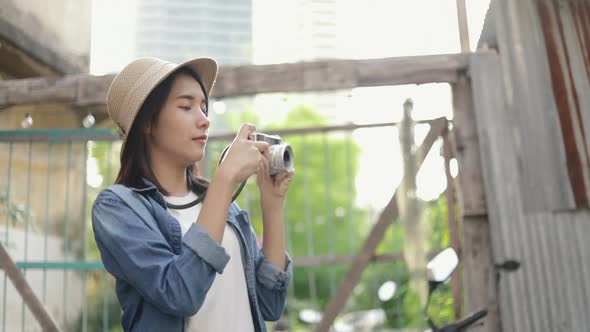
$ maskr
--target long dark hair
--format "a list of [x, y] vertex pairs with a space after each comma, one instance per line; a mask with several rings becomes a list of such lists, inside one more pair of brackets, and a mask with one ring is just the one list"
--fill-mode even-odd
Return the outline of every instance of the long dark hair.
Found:
[[[173, 84], [178, 75], [183, 74], [191, 75], [200, 85], [203, 92], [208, 110], [208, 96], [204, 87], [201, 77], [195, 72], [186, 67], [182, 67], [173, 73], [156, 86], [148, 96], [142, 105], [127, 135], [127, 140], [121, 154], [120, 162], [121, 166], [115, 183], [124, 185], [128, 187], [141, 188], [145, 186], [142, 177], [153, 183], [164, 196], [169, 194], [161, 185], [155, 175], [151, 167], [147, 147], [146, 135], [143, 129], [147, 126], [155, 127], [160, 113], [170, 93]], [[200, 177], [196, 164], [193, 164], [187, 167], [187, 176], [192, 185], [193, 190], [201, 191], [207, 187], [207, 181]]]

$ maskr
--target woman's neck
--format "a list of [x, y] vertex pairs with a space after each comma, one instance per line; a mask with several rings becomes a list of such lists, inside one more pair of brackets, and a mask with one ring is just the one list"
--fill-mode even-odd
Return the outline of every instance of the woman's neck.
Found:
[[171, 163], [167, 163], [163, 160], [152, 163], [152, 169], [156, 178], [162, 187], [167, 191], [169, 196], [184, 196], [188, 194], [189, 190], [187, 186], [186, 167], [179, 166]]

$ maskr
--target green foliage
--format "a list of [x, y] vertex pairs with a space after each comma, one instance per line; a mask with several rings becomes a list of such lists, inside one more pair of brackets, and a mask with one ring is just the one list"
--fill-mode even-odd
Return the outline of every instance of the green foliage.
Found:
[[9, 214], [8, 218], [14, 227], [18, 223], [24, 223], [25, 220], [30, 213], [23, 204], [17, 204], [13, 202], [9, 202], [7, 198], [6, 190], [2, 190], [0, 193], [0, 215], [4, 215]]
[[[443, 194], [438, 199], [428, 203], [429, 219], [432, 231], [430, 240], [430, 248], [436, 248], [443, 249], [451, 246], [449, 234], [448, 208], [446, 196]], [[447, 282], [437, 289], [433, 294], [430, 301], [430, 308], [429, 313], [434, 322], [438, 325], [450, 323], [454, 320], [454, 313], [452, 289], [449, 282]], [[453, 273], [459, 273], [462, 272], [458, 270]]]

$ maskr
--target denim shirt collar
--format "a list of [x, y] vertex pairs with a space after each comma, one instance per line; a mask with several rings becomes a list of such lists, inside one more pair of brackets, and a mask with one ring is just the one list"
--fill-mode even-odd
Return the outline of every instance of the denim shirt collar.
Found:
[[143, 177], [141, 177], [142, 183], [143, 181], [144, 187], [142, 188], [129, 187], [134, 191], [139, 193], [142, 192], [147, 192], [154, 191], [152, 190], [158, 191], [157, 187], [151, 182], [145, 178]]

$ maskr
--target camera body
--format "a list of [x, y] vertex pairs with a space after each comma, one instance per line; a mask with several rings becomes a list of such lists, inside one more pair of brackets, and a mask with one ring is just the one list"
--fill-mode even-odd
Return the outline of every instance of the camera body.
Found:
[[270, 159], [269, 157], [270, 175], [275, 175], [279, 173], [294, 172], [294, 156], [293, 151], [290, 145], [286, 143], [283, 143], [281, 137], [277, 135], [270, 135], [258, 132], [254, 132], [248, 135], [248, 139], [254, 141], [260, 141], [267, 142], [269, 145]]

